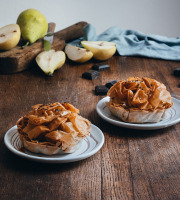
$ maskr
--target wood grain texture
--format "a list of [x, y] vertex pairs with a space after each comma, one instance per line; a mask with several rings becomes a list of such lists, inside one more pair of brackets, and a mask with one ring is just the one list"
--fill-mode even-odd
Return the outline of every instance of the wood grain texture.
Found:
[[[22, 40], [20, 42], [17, 46], [12, 49], [8, 51], [6, 51], [0, 52], [0, 73], [2, 74], [6, 74], [19, 72], [25, 70], [33, 65], [34, 65], [35, 59], [35, 58], [38, 54], [44, 50], [43, 47], [43, 39], [41, 39], [36, 42], [30, 45], [23, 49], [21, 48], [24, 44]], [[52, 49], [57, 50], [63, 50], [66, 42], [76, 39], [82, 36], [83, 34], [82, 30], [85, 25], [88, 23], [84, 22], [79, 22], [55, 33], [54, 36], [52, 47]], [[54, 26], [50, 27], [53, 28]]]
[[[53, 77], [48, 77], [43, 74], [36, 65], [27, 71], [21, 73], [8, 75], [0, 75], [1, 94], [0, 103], [0, 114], [1, 118], [0, 123], [1, 130], [0, 139], [1, 152], [0, 161], [0, 200], [8, 200], [51, 199], [55, 200], [64, 199], [71, 200], [78, 199], [100, 199], [107, 200], [111, 199], [116, 200], [132, 199], [141, 200], [155, 199], [166, 200], [176, 200], [180, 199], [180, 124], [165, 129], [149, 131], [132, 130], [118, 127], [111, 125], [99, 118], [95, 110], [96, 105], [102, 97], [94, 95], [94, 86], [102, 84], [115, 79], [118, 80], [127, 78], [131, 76], [145, 76], [154, 78], [164, 83], [173, 96], [180, 99], [180, 90], [177, 86], [180, 82], [179, 78], [172, 75], [174, 69], [180, 66], [180, 62], [174, 62], [143, 58], [115, 56], [106, 62], [111, 66], [111, 70], [102, 72], [101, 77], [92, 81], [81, 78], [82, 73], [90, 69], [96, 61], [94, 60], [84, 64], [75, 64], [68, 61], [62, 68], [55, 72]], [[87, 118], [101, 129], [105, 136], [105, 144], [99, 152], [90, 158], [78, 162], [66, 164], [43, 164], [29, 161], [18, 157], [9, 152], [5, 146], [3, 140], [5, 132], [15, 124], [18, 118], [25, 114], [34, 104], [42, 103], [57, 102], [68, 101], [80, 109], [81, 115]]]

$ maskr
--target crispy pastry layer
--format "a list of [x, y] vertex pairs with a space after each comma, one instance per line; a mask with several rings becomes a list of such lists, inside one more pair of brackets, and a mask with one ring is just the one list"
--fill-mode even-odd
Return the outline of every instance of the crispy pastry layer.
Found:
[[48, 155], [60, 153], [71, 153], [75, 151], [79, 146], [83, 138], [90, 134], [91, 130], [91, 125], [90, 121], [84, 118], [79, 115], [79, 110], [72, 105], [68, 103], [63, 103], [61, 104], [57, 102], [56, 103], [43, 105], [39, 104], [32, 107], [33, 109], [26, 115], [18, 120], [17, 125], [20, 138], [25, 148], [32, 152], [38, 153], [42, 153]]
[[107, 105], [112, 114], [116, 116], [122, 120], [126, 122], [138, 123], [157, 122], [161, 120], [165, 117], [165, 113], [173, 104], [170, 93], [167, 91], [165, 85], [153, 79], [145, 77], [141, 79], [137, 77], [132, 77], [125, 80], [120, 81], [113, 86], [109, 91], [107, 95], [110, 96], [110, 102], [107, 102]]

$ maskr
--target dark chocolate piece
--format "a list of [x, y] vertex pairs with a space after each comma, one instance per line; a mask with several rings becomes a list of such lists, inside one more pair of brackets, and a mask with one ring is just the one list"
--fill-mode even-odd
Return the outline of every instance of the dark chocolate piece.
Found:
[[175, 76], [179, 76], [180, 78], [180, 68], [178, 68], [174, 70], [174, 74]]
[[96, 86], [95, 89], [95, 94], [98, 95], [107, 95], [107, 93], [109, 89], [105, 86]]
[[89, 70], [88, 72], [84, 72], [82, 75], [82, 78], [89, 79], [87, 80], [92, 80], [98, 77], [99, 75], [100, 77], [100, 72], [93, 70]]
[[178, 88], [180, 88], [180, 84], [178, 84]]
[[93, 70], [102, 71], [110, 70], [110, 66], [108, 64], [100, 63], [101, 64], [96, 64], [92, 66], [92, 68]]
[[118, 81], [115, 80], [111, 81], [107, 83], [106, 82], [106, 87], [110, 89], [115, 83], [118, 83], [116, 82]]

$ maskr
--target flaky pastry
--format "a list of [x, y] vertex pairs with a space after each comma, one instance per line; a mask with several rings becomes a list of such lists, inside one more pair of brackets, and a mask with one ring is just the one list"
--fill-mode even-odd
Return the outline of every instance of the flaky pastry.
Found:
[[167, 91], [165, 85], [153, 79], [145, 77], [141, 78], [135, 77], [131, 77], [126, 80], [119, 81], [115, 85], [111, 87], [107, 95], [110, 97], [110, 101], [106, 102], [107, 106], [113, 115], [117, 117], [126, 122], [137, 123], [143, 123], [158, 122], [164, 118], [166, 112], [173, 104], [170, 93]]
[[19, 119], [17, 123], [18, 131], [21, 140], [25, 148], [32, 152], [45, 154], [49, 155], [61, 153], [71, 153], [78, 149], [82, 141], [86, 136], [90, 134], [91, 130], [91, 122], [84, 118], [79, 115], [79, 110], [72, 105], [68, 103], [63, 103], [61, 104], [57, 102], [50, 104], [39, 104], [32, 107], [33, 109], [27, 114]]

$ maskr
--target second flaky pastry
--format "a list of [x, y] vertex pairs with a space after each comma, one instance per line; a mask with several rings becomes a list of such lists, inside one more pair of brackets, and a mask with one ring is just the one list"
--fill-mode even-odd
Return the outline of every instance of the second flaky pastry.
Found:
[[141, 78], [135, 77], [131, 77], [126, 80], [122, 80], [115, 84], [109, 91], [107, 95], [110, 97], [110, 101], [106, 103], [111, 113], [122, 120], [126, 122], [137, 123], [147, 123], [158, 122], [162, 120], [165, 116], [166, 112], [173, 104], [170, 93], [166, 89], [165, 85], [153, 79], [145, 77]]

